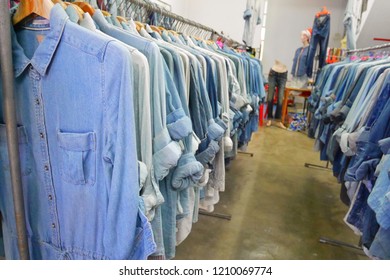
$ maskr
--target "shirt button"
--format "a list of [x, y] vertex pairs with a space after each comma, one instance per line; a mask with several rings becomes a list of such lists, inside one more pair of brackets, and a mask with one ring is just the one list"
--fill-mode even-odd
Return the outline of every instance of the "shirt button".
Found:
[[52, 223], [51, 227], [54, 229], [55, 227], [56, 229], [56, 227], [55, 223]]
[[48, 199], [51, 200], [53, 199], [52, 195], [48, 195]]
[[40, 100], [38, 98], [35, 100], [36, 104], [36, 105], [40, 105]]
[[40, 134], [40, 138], [43, 139], [44, 139], [44, 133], [41, 132]]
[[45, 165], [44, 168], [45, 171], [48, 171], [49, 169], [48, 165]]

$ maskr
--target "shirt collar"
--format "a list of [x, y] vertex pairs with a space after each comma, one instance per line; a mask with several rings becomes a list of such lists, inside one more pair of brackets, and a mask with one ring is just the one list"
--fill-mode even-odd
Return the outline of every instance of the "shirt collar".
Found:
[[17, 40], [17, 38], [13, 28], [11, 28], [12, 38], [13, 51], [14, 73], [15, 77], [19, 77], [30, 63], [37, 71], [38, 71], [40, 75], [44, 76], [54, 56], [54, 54], [58, 46], [64, 30], [65, 25], [68, 19], [67, 15], [63, 8], [57, 3], [52, 9], [50, 15], [50, 31], [42, 42], [38, 47], [35, 52], [31, 60], [27, 58], [22, 47], [20, 45]]

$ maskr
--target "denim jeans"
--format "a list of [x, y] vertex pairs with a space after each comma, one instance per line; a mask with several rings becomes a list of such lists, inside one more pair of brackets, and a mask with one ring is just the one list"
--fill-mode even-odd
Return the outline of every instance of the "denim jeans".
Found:
[[307, 76], [312, 78], [313, 68], [313, 64], [316, 51], [318, 45], [320, 46], [319, 61], [319, 69], [325, 66], [327, 49], [329, 39], [330, 27], [330, 15], [323, 15], [315, 18], [313, 25], [313, 30], [312, 37], [310, 42], [309, 51], [307, 59]]
[[287, 71], [283, 73], [279, 73], [271, 69], [269, 73], [268, 80], [269, 85], [267, 101], [268, 101], [268, 118], [269, 120], [273, 118], [273, 104], [274, 96], [276, 92], [276, 87], [278, 88], [277, 105], [277, 109], [275, 114], [275, 118], [278, 119], [281, 117], [282, 103], [284, 95], [284, 92], [287, 80], [287, 76], [288, 72]]

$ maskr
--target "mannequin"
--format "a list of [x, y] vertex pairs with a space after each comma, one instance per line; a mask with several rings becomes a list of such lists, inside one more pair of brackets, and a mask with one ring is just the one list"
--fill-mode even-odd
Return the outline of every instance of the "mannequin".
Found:
[[291, 72], [292, 76], [292, 86], [298, 88], [302, 88], [307, 87], [308, 78], [306, 74], [307, 70], [307, 66], [306, 62], [308, 53], [310, 40], [311, 36], [311, 28], [301, 31], [301, 40], [302, 46], [297, 49], [294, 56], [292, 70]]
[[[267, 98], [268, 108], [268, 120], [266, 124], [267, 127], [271, 126], [273, 117], [273, 105], [276, 92], [278, 92], [276, 97], [277, 101], [277, 109], [275, 115], [275, 119], [280, 119], [281, 115], [282, 103], [284, 95], [284, 92], [287, 80], [287, 75], [288, 73], [286, 65], [285, 65], [278, 60], [275, 60], [275, 64], [272, 67], [269, 73], [268, 80], [269, 87], [268, 92]], [[286, 129], [282, 122], [278, 121], [276, 125], [281, 128]]]
[[287, 68], [286, 65], [282, 64], [279, 60], [275, 60], [275, 64], [273, 65], [271, 69], [276, 72], [281, 73], [287, 72]]

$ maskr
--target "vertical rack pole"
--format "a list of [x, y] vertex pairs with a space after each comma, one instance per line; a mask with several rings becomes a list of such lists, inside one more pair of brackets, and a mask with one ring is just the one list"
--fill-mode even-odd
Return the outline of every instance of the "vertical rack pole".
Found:
[[11, 25], [8, 7], [8, 1], [0, 1], [0, 64], [2, 76], [4, 120], [6, 124], [7, 140], [8, 151], [10, 164], [10, 168], [12, 187], [16, 227], [18, 238], [18, 246], [20, 259], [24, 260], [29, 259], [28, 243], [27, 240], [24, 204], [21, 179], [19, 152], [16, 118], [16, 113], [14, 95], [14, 78], [13, 73], [11, 37]]

